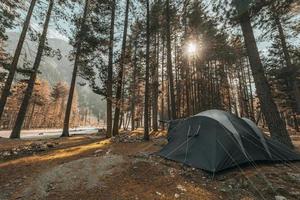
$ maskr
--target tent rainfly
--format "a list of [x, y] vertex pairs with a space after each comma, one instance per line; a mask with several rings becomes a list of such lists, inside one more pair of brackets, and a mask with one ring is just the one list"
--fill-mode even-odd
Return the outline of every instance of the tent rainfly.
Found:
[[238, 117], [225, 111], [215, 110], [208, 110], [186, 119], [171, 121], [169, 125], [168, 136], [168, 144], [157, 154], [168, 159], [180, 162], [193, 167], [198, 168], [214, 173], [230, 168], [239, 166], [243, 164], [262, 161], [277, 162], [300, 161], [300, 155], [286, 146], [278, 142], [263, 134], [253, 121], [247, 119]]

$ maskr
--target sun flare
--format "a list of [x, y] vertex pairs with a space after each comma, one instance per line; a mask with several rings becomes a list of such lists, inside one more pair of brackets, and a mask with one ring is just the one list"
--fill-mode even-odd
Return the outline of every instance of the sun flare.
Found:
[[191, 42], [187, 44], [187, 52], [190, 56], [191, 55], [195, 54], [197, 50], [197, 46], [196, 43], [192, 42]]

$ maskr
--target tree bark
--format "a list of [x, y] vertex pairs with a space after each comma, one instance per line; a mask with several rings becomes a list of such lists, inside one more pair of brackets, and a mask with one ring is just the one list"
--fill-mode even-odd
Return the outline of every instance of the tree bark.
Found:
[[138, 42], [137, 44], [137, 38], [135, 38], [136, 40], [134, 43], [134, 53], [133, 70], [133, 78], [131, 91], [132, 91], [131, 108], [131, 129], [132, 131], [135, 130], [135, 125], [136, 113], [135, 109], [136, 105], [136, 97], [135, 93], [136, 91], [136, 87], [137, 69], [137, 48]]
[[276, 140], [292, 148], [293, 146], [283, 121], [281, 118], [276, 105], [272, 97], [270, 87], [265, 76], [263, 67], [258, 50], [253, 31], [250, 20], [249, 12], [244, 12], [240, 17], [240, 23], [242, 30], [245, 42], [246, 49], [248, 54], [251, 68], [256, 88], [257, 95], [260, 101], [262, 111], [264, 115], [270, 132], [272, 137]]
[[247, 72], [249, 84], [250, 101], [251, 115], [251, 120], [256, 121], [255, 119], [254, 108], [254, 101], [253, 94], [252, 83], [251, 78], [250, 67], [247, 59]]
[[[165, 89], [164, 84], [165, 86], [164, 79], [164, 63], [165, 55], [164, 57], [165, 51], [165, 42], [163, 38], [162, 45], [162, 50], [161, 67], [161, 116], [160, 120], [164, 120], [165, 118], [165, 108], [164, 110], [165, 104], [165, 96], [164, 98], [165, 93]], [[162, 122], [162, 130], [166, 129], [165, 128], [165, 124], [166, 123]]]
[[185, 70], [185, 87], [186, 103], [186, 115], [187, 117], [190, 116], [191, 111], [190, 102], [190, 80], [189, 82], [190, 78], [189, 73], [190, 64], [187, 60], [186, 62], [187, 66]]
[[84, 32], [84, 27], [88, 13], [89, 3], [90, 0], [86, 0], [85, 5], [82, 22], [81, 23], [79, 32], [78, 36], [75, 59], [71, 82], [68, 99], [66, 109], [63, 127], [63, 131], [61, 137], [69, 137], [69, 129], [70, 117], [72, 108], [72, 104], [74, 95], [75, 85], [76, 87], [76, 82], [78, 67], [80, 61], [81, 51], [82, 39]]
[[10, 91], [13, 81], [17, 68], [17, 66], [22, 49], [25, 39], [26, 35], [30, 22], [35, 5], [37, 1], [38, 0], [32, 0], [26, 17], [22, 30], [14, 55], [12, 63], [10, 67], [9, 73], [2, 92], [0, 102], [0, 119], [1, 119], [7, 99], [10, 94]]
[[43, 53], [47, 36], [47, 33], [51, 15], [51, 13], [53, 9], [54, 4], [54, 0], [50, 0], [48, 9], [44, 25], [42, 34], [40, 39], [36, 57], [30, 77], [21, 106], [19, 110], [17, 118], [14, 127], [10, 136], [10, 138], [20, 138], [20, 134], [26, 114], [31, 96], [32, 96], [33, 90], [35, 83], [39, 67]]
[[127, 33], [128, 25], [129, 6], [129, 0], [127, 0], [126, 3], [125, 17], [124, 24], [123, 37], [121, 55], [119, 69], [118, 75], [117, 78], [117, 82], [116, 101], [116, 106], [114, 115], [113, 134], [114, 135], [118, 135], [119, 133], [119, 121], [120, 115], [121, 97], [122, 93], [123, 77], [124, 66], [126, 46]]
[[147, 6], [147, 10], [146, 29], [146, 67], [145, 84], [145, 88], [144, 107], [144, 140], [148, 141], [149, 139], [149, 91], [149, 80], [150, 62], [149, 64], [150, 56], [150, 11], [149, 0], [146, 1]]
[[110, 32], [109, 51], [109, 62], [108, 67], [107, 86], [107, 130], [106, 137], [108, 138], [112, 136], [112, 94], [113, 74], [113, 55], [114, 47], [113, 49], [114, 41], [114, 35], [115, 15], [115, 0], [112, 0], [111, 5], [111, 17]]
[[168, 78], [169, 86], [170, 104], [171, 108], [170, 109], [171, 119], [176, 119], [176, 109], [175, 98], [174, 83], [173, 78], [172, 59], [171, 38], [171, 24], [170, 1], [168, 0], [166, 2], [166, 37], [167, 57], [167, 64]]
[[158, 131], [158, 89], [159, 85], [158, 78], [159, 57], [159, 45], [160, 41], [159, 38], [159, 34], [154, 36], [158, 39], [157, 40], [155, 43], [155, 52], [156, 60], [152, 67], [152, 116], [152, 121], [153, 131]]

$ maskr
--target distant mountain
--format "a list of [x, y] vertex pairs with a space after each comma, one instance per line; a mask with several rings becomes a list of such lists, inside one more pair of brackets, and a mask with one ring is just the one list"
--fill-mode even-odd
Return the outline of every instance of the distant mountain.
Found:
[[[67, 41], [59, 39], [53, 38], [48, 39], [49, 46], [55, 49], [60, 49], [62, 57], [59, 61], [56, 57], [53, 58], [44, 56], [39, 69], [41, 73], [39, 76], [44, 79], [48, 80], [51, 85], [53, 85], [59, 81], [64, 81], [70, 84], [73, 68], [73, 62], [69, 60], [69, 55], [73, 48]], [[78, 93], [80, 106], [86, 106], [93, 110], [94, 114], [98, 115], [99, 112], [103, 114], [105, 107], [103, 102], [100, 97], [92, 92], [88, 87], [77, 86]], [[37, 42], [31, 41], [27, 38], [23, 47], [22, 55], [19, 61], [19, 67], [23, 66], [25, 54], [27, 56], [27, 60], [31, 63], [30, 67], [34, 61], [37, 47]], [[13, 55], [19, 38], [20, 33], [11, 32], [7, 34], [9, 39], [6, 41], [5, 48], [7, 52]], [[98, 101], [94, 102], [96, 98]]]
[[[72, 49], [72, 46], [67, 42], [63, 40], [50, 38], [48, 41], [50, 47], [54, 49], [60, 49], [62, 55], [62, 59], [58, 60], [55, 56], [54, 58], [44, 56], [40, 68], [41, 73], [40, 76], [48, 80], [52, 85], [58, 81], [65, 81], [68, 83], [70, 82], [71, 78], [73, 63], [68, 59], [69, 53]], [[30, 64], [34, 62], [37, 46], [37, 42], [30, 41], [27, 37], [24, 45], [22, 53], [22, 57], [20, 59], [19, 66], [23, 66], [25, 53]], [[11, 32], [6, 35], [8, 35], [8, 39], [6, 43], [6, 49], [8, 53], [13, 54], [17, 45], [17, 42], [19, 37], [19, 33]]]

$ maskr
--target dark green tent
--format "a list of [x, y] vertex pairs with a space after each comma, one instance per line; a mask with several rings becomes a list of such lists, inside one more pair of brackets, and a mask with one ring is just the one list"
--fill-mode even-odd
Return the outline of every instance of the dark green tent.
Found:
[[261, 161], [300, 161], [300, 155], [295, 152], [284, 145], [263, 134], [253, 121], [246, 119], [242, 119], [232, 114], [218, 110], [210, 110], [182, 120], [171, 121], [169, 125], [168, 136], [168, 143], [158, 154], [163, 157], [186, 164], [193, 167], [202, 169], [211, 172], [218, 172], [230, 168], [244, 164]]

